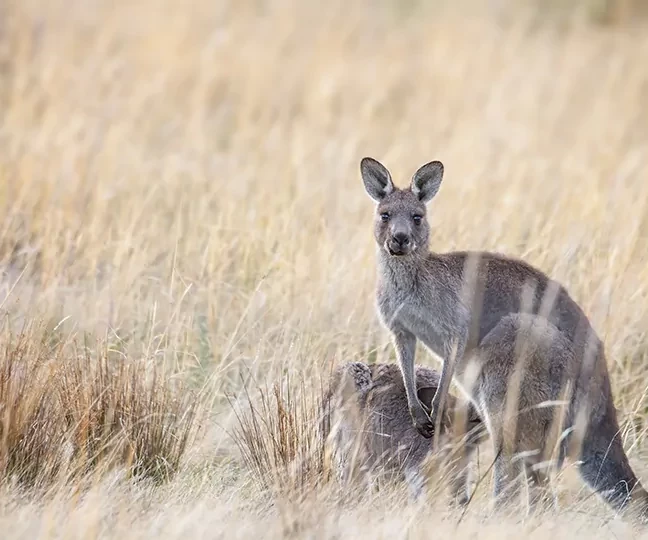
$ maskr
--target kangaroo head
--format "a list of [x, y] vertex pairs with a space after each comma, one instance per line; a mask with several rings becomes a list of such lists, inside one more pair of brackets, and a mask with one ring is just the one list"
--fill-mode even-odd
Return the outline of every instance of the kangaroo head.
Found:
[[411, 185], [405, 189], [396, 188], [389, 172], [382, 164], [373, 158], [366, 157], [361, 160], [361, 173], [366, 191], [377, 204], [374, 234], [377, 243], [389, 256], [402, 257], [421, 252], [428, 252], [429, 226], [426, 216], [426, 204], [436, 195], [441, 183], [444, 169], [441, 162], [433, 161], [419, 168], [412, 178]]
[[[467, 403], [466, 418], [466, 424], [465, 429], [467, 433], [473, 432], [473, 436], [470, 440], [479, 441], [479, 434], [475, 432], [477, 428], [485, 429], [482, 419], [474, 405], [471, 403]], [[434, 386], [419, 387], [416, 394], [421, 402], [430, 407], [432, 403], [438, 388]], [[449, 415], [454, 422], [454, 416], [456, 408], [458, 407], [458, 401], [453, 395], [447, 395], [445, 407]], [[463, 435], [463, 431], [458, 432]]]

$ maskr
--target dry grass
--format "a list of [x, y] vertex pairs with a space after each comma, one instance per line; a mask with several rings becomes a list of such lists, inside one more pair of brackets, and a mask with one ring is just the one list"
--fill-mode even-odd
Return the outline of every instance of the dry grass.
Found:
[[171, 382], [154, 366], [118, 357], [101, 345], [95, 350], [57, 339], [52, 343], [54, 336], [29, 328], [14, 337], [6, 330], [4, 334], [4, 348], [0, 357], [0, 476], [3, 482], [29, 489], [47, 489], [57, 484], [73, 484], [103, 477], [112, 470], [125, 468], [129, 476], [164, 481], [176, 474], [188, 444], [192, 441], [197, 427], [198, 403], [187, 393], [178, 398]]
[[258, 388], [252, 396], [246, 391], [244, 405], [232, 403], [236, 420], [231, 435], [239, 450], [244, 463], [261, 488], [274, 492], [276, 497], [292, 497], [305, 495], [327, 482], [330, 475], [326, 461], [326, 430], [322, 429], [328, 402], [322, 393], [322, 387], [302, 380], [298, 386], [289, 379], [268, 388]]
[[[458, 535], [555, 537], [628, 532], [576, 483], [564, 482], [565, 512], [547, 519], [485, 523], [488, 482], [462, 523], [439, 500], [422, 510], [405, 504], [400, 491], [372, 496], [354, 506], [341, 507], [333, 486], [322, 486], [295, 500], [259, 488], [228, 433], [237, 425], [227, 394], [245, 398], [244, 386], [270, 388], [284, 380], [315, 380], [335, 363], [356, 358], [389, 361], [393, 352], [374, 315], [372, 292], [375, 280], [370, 203], [361, 186], [357, 163], [366, 154], [382, 160], [402, 186], [421, 163], [438, 158], [446, 164], [446, 180], [431, 210], [433, 249], [480, 248], [521, 256], [563, 282], [587, 312], [606, 343], [616, 400], [631, 461], [645, 482], [646, 379], [648, 356], [648, 35], [642, 18], [603, 28], [563, 2], [370, 0], [318, 2], [308, 0], [228, 1], [3, 0], [0, 5], [0, 261], [2, 461], [5, 482], [0, 498], [0, 527], [7, 537], [216, 537], [234, 529], [237, 535], [386, 536]], [[157, 489], [101, 473], [86, 492], [76, 489], [87, 471], [124, 467], [131, 461], [158, 475], [180, 467], [177, 478]], [[192, 416], [203, 404], [211, 409], [208, 438], [188, 445]], [[287, 394], [270, 392], [256, 407], [265, 419], [287, 406]], [[45, 501], [8, 481], [9, 476], [51, 488]], [[290, 397], [295, 416], [312, 402], [298, 393]], [[302, 425], [289, 428], [310, 440]], [[267, 438], [277, 428], [259, 426]], [[418, 360], [433, 363], [422, 350]]]

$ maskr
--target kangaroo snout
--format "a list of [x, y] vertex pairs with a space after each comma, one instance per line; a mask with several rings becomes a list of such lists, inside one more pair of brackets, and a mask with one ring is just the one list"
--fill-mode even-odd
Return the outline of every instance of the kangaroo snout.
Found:
[[413, 244], [408, 233], [402, 231], [398, 231], [391, 234], [386, 243], [386, 247], [391, 256], [402, 256], [407, 254], [413, 249]]
[[409, 243], [409, 237], [406, 233], [400, 232], [396, 232], [392, 237], [393, 242], [401, 246], [407, 246]]

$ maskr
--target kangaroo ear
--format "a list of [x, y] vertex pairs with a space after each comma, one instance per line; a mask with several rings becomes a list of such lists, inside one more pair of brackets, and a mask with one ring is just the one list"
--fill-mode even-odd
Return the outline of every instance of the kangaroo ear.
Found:
[[422, 387], [417, 390], [417, 396], [420, 402], [429, 407], [430, 407], [433, 399], [437, 391], [437, 387], [431, 386]]
[[412, 178], [411, 189], [414, 194], [424, 203], [429, 202], [435, 196], [439, 189], [443, 177], [444, 167], [440, 161], [432, 161], [419, 168]]
[[477, 425], [482, 423], [482, 419], [477, 410], [471, 402], [468, 406], [467, 417], [468, 422], [470, 426], [474, 427]]
[[381, 163], [374, 159], [369, 157], [364, 157], [361, 161], [360, 165], [363, 182], [366, 190], [370, 197], [378, 203], [386, 196], [395, 190], [389, 171]]

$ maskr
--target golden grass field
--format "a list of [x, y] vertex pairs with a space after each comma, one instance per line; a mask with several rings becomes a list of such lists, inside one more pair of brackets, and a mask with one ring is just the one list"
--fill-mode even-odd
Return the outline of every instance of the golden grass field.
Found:
[[[626, 451], [645, 485], [648, 474], [648, 27], [640, 16], [600, 26], [580, 2], [445, 1], [177, 0], [3, 0], [0, 4], [0, 534], [1, 538], [219, 538], [223, 537], [426, 538], [437, 536], [512, 538], [624, 537], [633, 531], [587, 491], [568, 468], [559, 484], [562, 511], [527, 519], [489, 520], [489, 476], [485, 477], [465, 516], [448, 509], [441, 495], [421, 506], [408, 505], [402, 488], [349, 498], [323, 476], [312, 408], [322, 379], [336, 363], [352, 360], [394, 361], [391, 345], [374, 312], [375, 269], [371, 202], [360, 183], [359, 160], [367, 154], [387, 164], [402, 187], [421, 164], [439, 158], [446, 166], [445, 182], [430, 209], [433, 250], [489, 249], [524, 258], [563, 283], [584, 308], [605, 342]], [[257, 455], [266, 455], [268, 468], [259, 471], [244, 460], [247, 440], [233, 411], [244, 415], [248, 398], [258, 406], [261, 440]], [[437, 362], [421, 350], [417, 361], [435, 366]]]

